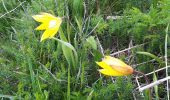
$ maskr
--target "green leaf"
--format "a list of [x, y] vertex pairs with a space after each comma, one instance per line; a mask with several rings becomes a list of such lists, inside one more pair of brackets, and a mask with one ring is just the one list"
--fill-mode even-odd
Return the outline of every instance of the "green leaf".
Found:
[[156, 39], [160, 38], [160, 35], [159, 35], [153, 34], [155, 35], [150, 35], [144, 36], [144, 39]]
[[[59, 39], [61, 39], [55, 38], [53, 37], [53, 39], [57, 40], [60, 43], [62, 44], [62, 48], [64, 55], [65, 56], [69, 64], [71, 64], [72, 61], [74, 66], [76, 66], [76, 63], [78, 58], [77, 53], [74, 47], [69, 43]], [[74, 56], [73, 56], [73, 52], [74, 52]], [[75, 58], [75, 61], [73, 60]], [[73, 50], [71, 51], [71, 50]], [[74, 51], [72, 52], [72, 51]], [[75, 56], [75, 57], [74, 57]]]
[[89, 94], [87, 98], [87, 100], [92, 100], [92, 98], [94, 90], [92, 90]]
[[68, 46], [62, 45], [62, 50], [64, 55], [66, 59], [69, 64], [70, 65], [74, 63], [73, 58], [74, 60], [73, 55], [73, 54], [72, 50], [67, 47]]
[[[156, 100], [159, 100], [158, 87], [156, 84], [154, 87], [154, 89], [156, 96]], [[155, 73], [154, 72], [153, 77], [154, 82], [157, 81], [157, 77]]]
[[80, 36], [82, 32], [82, 26], [83, 28], [81, 20], [77, 19], [77, 17], [75, 17], [75, 20], [78, 26]]
[[152, 54], [148, 52], [137, 52], [137, 54], [140, 54], [148, 56], [155, 59], [155, 60], [161, 64], [162, 63], [164, 63], [161, 59], [153, 54]]
[[75, 48], [69, 43], [61, 40], [57, 38], [53, 38], [55, 37], [52, 38], [58, 41], [58, 42], [64, 45], [69, 48], [75, 52], [76, 52]]
[[87, 43], [90, 44], [91, 47], [95, 50], [97, 50], [97, 44], [94, 38], [94, 36], [90, 36], [90, 37], [86, 39]]

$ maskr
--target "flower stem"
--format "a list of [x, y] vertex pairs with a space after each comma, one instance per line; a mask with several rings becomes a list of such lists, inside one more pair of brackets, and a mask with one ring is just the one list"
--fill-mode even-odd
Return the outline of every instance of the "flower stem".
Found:
[[150, 82], [147, 76], [142, 72], [134, 70], [133, 73], [134, 75], [138, 75], [139, 74], [143, 76], [144, 76], [145, 79], [148, 85]]
[[[138, 75], [139, 74], [143, 76], [144, 76], [145, 80], [147, 83], [148, 84], [150, 84], [150, 82], [147, 76], [142, 72], [134, 70], [133, 73], [134, 75]], [[149, 93], [149, 100], [152, 100], [151, 89], [149, 87], [148, 91], [149, 89], [148, 93], [149, 91], [148, 95]]]

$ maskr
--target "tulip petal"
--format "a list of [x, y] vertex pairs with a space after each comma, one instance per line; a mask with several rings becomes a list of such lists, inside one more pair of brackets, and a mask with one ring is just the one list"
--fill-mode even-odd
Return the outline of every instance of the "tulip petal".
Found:
[[133, 69], [131, 67], [127, 66], [128, 67], [115, 66], [111, 66], [113, 69], [114, 70], [118, 72], [120, 72], [125, 75], [128, 75], [133, 73]]
[[129, 66], [122, 61], [116, 58], [109, 56], [105, 56], [105, 59], [102, 61], [108, 64], [109, 65], [119, 66], [124, 67]]
[[45, 18], [44, 19], [43, 15], [35, 15], [33, 16], [32, 16], [34, 20], [38, 21], [39, 22], [44, 22]]
[[106, 69], [100, 69], [99, 72], [105, 75], [114, 76], [123, 76], [125, 75], [121, 73], [114, 70]]
[[96, 62], [99, 66], [105, 69], [105, 68], [108, 69], [113, 69], [111, 67], [104, 62]]
[[48, 28], [47, 25], [48, 27], [48, 23], [42, 23], [42, 24], [38, 26], [35, 30], [44, 30]]
[[48, 30], [44, 30], [46, 31], [42, 34], [41, 38], [41, 42], [42, 41], [48, 38], [52, 37], [53, 34], [54, 36], [57, 31], [57, 30], [46, 29]]
[[48, 13], [42, 12], [41, 15], [46, 19], [48, 19], [53, 20], [57, 18], [58, 17], [53, 16], [53, 15]]
[[32, 16], [34, 20], [38, 21], [39, 22], [44, 22], [55, 19], [57, 17], [52, 16], [51, 14], [43, 13], [41, 14], [43, 15], [34, 15]]

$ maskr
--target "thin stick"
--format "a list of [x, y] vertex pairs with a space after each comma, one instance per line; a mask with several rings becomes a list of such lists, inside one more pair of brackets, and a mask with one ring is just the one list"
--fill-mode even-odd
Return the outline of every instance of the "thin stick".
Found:
[[3, 0], [1, 0], [3, 5], [6, 12], [8, 12], [8, 11]]
[[[155, 61], [157, 60], [154, 59], [144, 62], [132, 65], [134, 67], [142, 65], [148, 63]], [[164, 57], [159, 57], [159, 59], [163, 59], [165, 57], [163, 56]]]
[[66, 83], [66, 80], [57, 79], [56, 76], [51, 73], [42, 63], [38, 62], [42, 67], [43, 68], [52, 76], [55, 80], [61, 82], [61, 81], [65, 81]]
[[[158, 72], [162, 70], [166, 69], [166, 67], [162, 67], [164, 68], [161, 68], [152, 72], [145, 74], [147, 76], [156, 72]], [[140, 76], [136, 77], [139, 78], [143, 77], [143, 75], [142, 75]], [[170, 66], [166, 66], [169, 68]]]
[[98, 26], [101, 20], [99, 20], [95, 27], [91, 30], [92, 31], [88, 33], [86, 37], [87, 37], [92, 34], [92, 33]]
[[138, 87], [140, 88], [140, 85], [137, 77], [135, 77]]
[[152, 83], [147, 85], [140, 88], [139, 87], [139, 91], [141, 91], [142, 93], [142, 91], [150, 88], [156, 85], [160, 85], [159, 84], [170, 79], [170, 76], [167, 77], [162, 79], [161, 79]]
[[[99, 40], [97, 34], [96, 36], [97, 42], [98, 44], [103, 57], [105, 56], [103, 47], [102, 46]], [[101, 72], [100, 74], [99, 72], [100, 78], [102, 78]], [[102, 83], [103, 83], [103, 82], [102, 81]]]
[[4, 14], [0, 16], [0, 18], [1, 18], [8, 14], [9, 13], [13, 12], [14, 11], [24, 3], [27, 1], [24, 1], [22, 2], [16, 7], [8, 12], [7, 12]]
[[148, 85], [150, 82], [146, 75], [143, 73], [139, 71], [134, 70], [133, 74], [136, 75], [140, 74], [140, 75], [144, 76], [145, 79]]
[[[167, 46], [168, 32], [169, 24], [168, 24], [166, 29], [165, 32], [166, 30], [165, 43], [165, 58], [166, 72], [166, 77], [168, 77], [168, 65], [167, 61], [168, 63], [167, 58]], [[167, 80], [167, 99], [169, 100], [170, 96], [169, 98], [169, 82], [168, 81], [170, 80]]]
[[0, 96], [1, 100], [3, 100], [3, 98], [7, 98], [11, 100], [14, 100], [15, 96], [7, 95], [0, 94]]
[[96, 38], [101, 52], [104, 58], [104, 56], [105, 56], [103, 48], [96, 34]]
[[110, 54], [110, 56], [113, 56], [123, 52], [127, 51], [131, 49], [136, 48], [140, 46], [143, 46], [147, 43], [142, 43], [144, 44], [137, 45], [130, 48], [125, 49], [114, 53]]
[[[143, 75], [148, 85], [150, 82], [149, 80], [145, 74], [139, 71], [134, 70], [133, 74], [136, 75], [140, 74]], [[151, 89], [149, 87], [148, 91], [149, 89], [149, 100], [152, 100]], [[139, 88], [140, 90], [140, 87]]]
[[107, 16], [106, 19], [110, 19], [114, 20], [121, 19], [124, 17], [122, 16]]
[[96, 0], [96, 7], [97, 15], [99, 12], [99, 8], [100, 10], [99, 6], [99, 2], [100, 1]]

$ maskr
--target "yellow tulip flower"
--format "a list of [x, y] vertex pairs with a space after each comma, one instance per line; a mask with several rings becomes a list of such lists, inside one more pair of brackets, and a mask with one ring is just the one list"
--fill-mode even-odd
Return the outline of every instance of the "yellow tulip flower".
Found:
[[48, 38], [55, 37], [53, 36], [57, 33], [62, 22], [62, 18], [58, 17], [56, 17], [48, 13], [42, 13], [39, 15], [34, 15], [32, 16], [34, 20], [38, 21], [36, 22], [40, 22], [43, 23], [34, 30], [45, 30], [42, 36], [41, 37], [41, 41], [42, 41]]
[[103, 74], [111, 76], [124, 76], [132, 74], [134, 72], [133, 68], [126, 64], [122, 61], [116, 58], [109, 56], [105, 56], [105, 58], [100, 62], [96, 62], [99, 66], [103, 68], [104, 69], [99, 69], [99, 73], [100, 72]]

